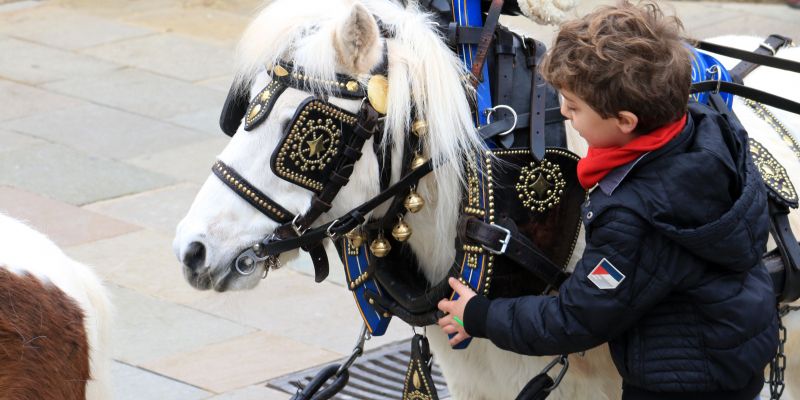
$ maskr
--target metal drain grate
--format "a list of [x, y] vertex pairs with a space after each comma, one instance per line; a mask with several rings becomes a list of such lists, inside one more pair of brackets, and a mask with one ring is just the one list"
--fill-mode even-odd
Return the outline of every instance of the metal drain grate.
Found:
[[[342, 391], [332, 398], [338, 400], [382, 400], [391, 399], [401, 400], [404, 380], [410, 357], [410, 340], [395, 343], [365, 352], [350, 368], [350, 377], [348, 383]], [[330, 364], [343, 362], [346, 358], [338, 361], [294, 373], [268, 381], [266, 386], [292, 394], [297, 391], [297, 383], [304, 387], [311, 381], [318, 371]], [[434, 361], [432, 376], [441, 400], [449, 399], [450, 395], [439, 368]]]

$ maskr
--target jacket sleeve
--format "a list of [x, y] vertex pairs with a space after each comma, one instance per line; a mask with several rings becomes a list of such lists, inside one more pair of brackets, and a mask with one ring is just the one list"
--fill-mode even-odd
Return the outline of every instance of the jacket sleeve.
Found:
[[[489, 300], [481, 296], [474, 296], [467, 305], [464, 320], [466, 330], [471, 336], [488, 338], [500, 348], [523, 354], [534, 355], [561, 354], [586, 350], [613, 339], [633, 326], [643, 313], [665, 296], [671, 289], [670, 279], [656, 268], [658, 255], [651, 253], [664, 246], [648, 246], [644, 241], [649, 230], [646, 222], [627, 209], [612, 209], [604, 212], [587, 226], [587, 246], [572, 275], [560, 287], [558, 296], [529, 296], [514, 298]], [[610, 280], [608, 276], [588, 278], [598, 265], [617, 270], [623, 277], [614, 273], [615, 278]]]

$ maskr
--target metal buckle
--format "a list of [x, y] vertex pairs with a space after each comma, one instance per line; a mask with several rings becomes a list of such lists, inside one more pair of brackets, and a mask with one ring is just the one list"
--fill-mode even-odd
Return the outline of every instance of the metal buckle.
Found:
[[771, 45], [765, 41], [761, 43], [758, 46], [765, 49], [771, 52], [772, 55], [775, 56], [777, 52], [777, 49], [776, 49]]
[[501, 226], [492, 224], [490, 226], [499, 230], [505, 233], [506, 237], [498, 241], [501, 246], [499, 250], [492, 248], [488, 247], [484, 244], [481, 245], [483, 249], [495, 255], [503, 255], [506, 251], [512, 235], [510, 230]]

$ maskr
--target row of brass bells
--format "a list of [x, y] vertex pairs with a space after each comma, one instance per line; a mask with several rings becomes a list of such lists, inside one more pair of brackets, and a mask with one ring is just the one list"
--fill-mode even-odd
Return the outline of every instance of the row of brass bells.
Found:
[[397, 241], [401, 242], [405, 242], [412, 234], [412, 230], [408, 224], [403, 220], [402, 216], [400, 216], [398, 223], [394, 226], [392, 231], [392, 235]]
[[378, 237], [370, 244], [370, 250], [372, 254], [376, 257], [382, 258], [389, 254], [390, 250], [391, 250], [391, 246], [388, 240], [387, 241], [381, 232]]

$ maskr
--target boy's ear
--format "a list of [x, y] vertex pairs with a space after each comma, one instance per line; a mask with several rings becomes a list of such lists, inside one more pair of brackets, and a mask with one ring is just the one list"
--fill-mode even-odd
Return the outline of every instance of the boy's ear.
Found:
[[626, 134], [630, 134], [634, 132], [638, 124], [638, 117], [634, 113], [627, 111], [620, 111], [617, 116], [618, 126], [621, 131]]

